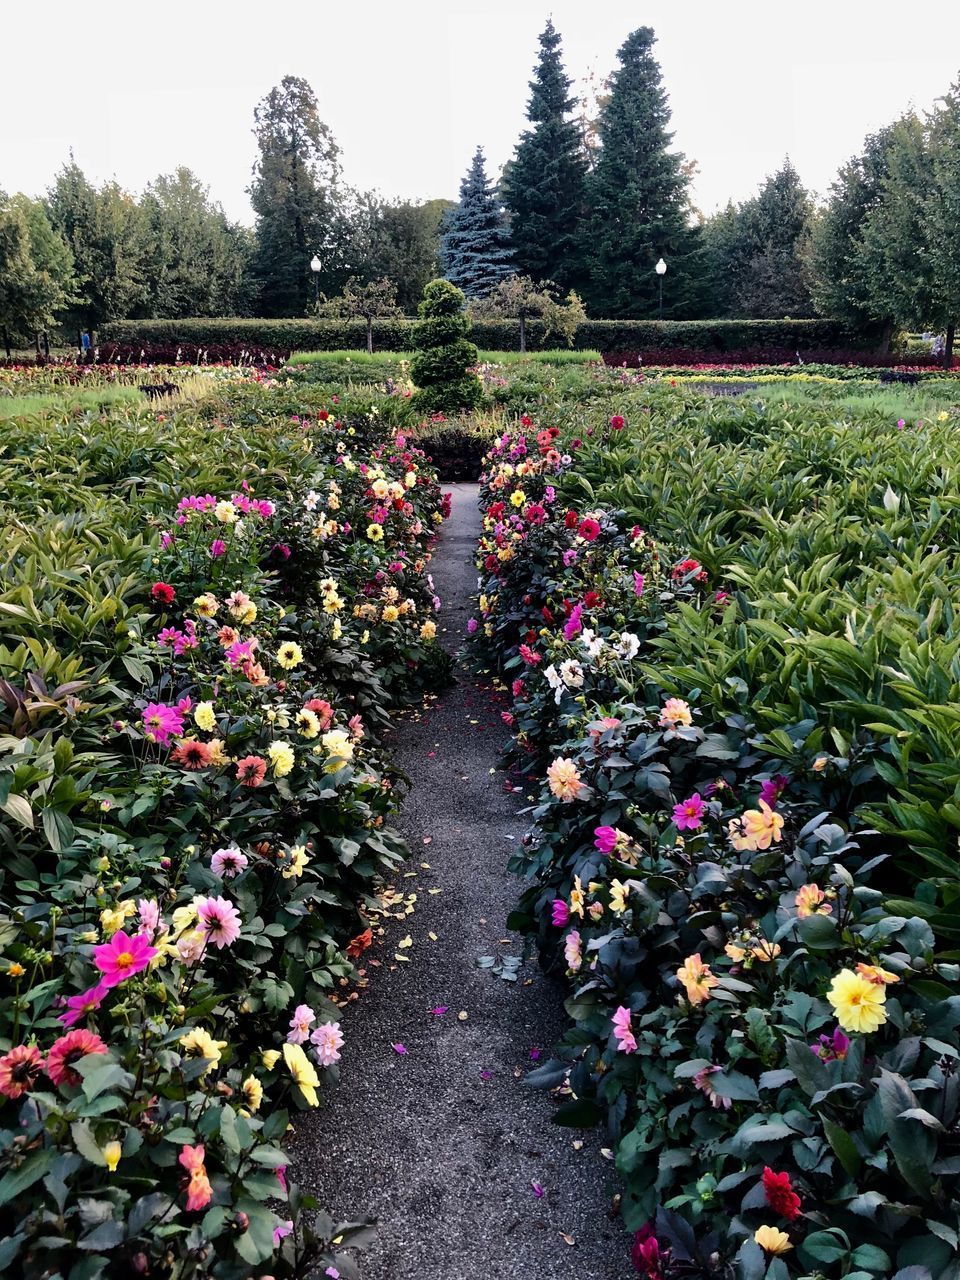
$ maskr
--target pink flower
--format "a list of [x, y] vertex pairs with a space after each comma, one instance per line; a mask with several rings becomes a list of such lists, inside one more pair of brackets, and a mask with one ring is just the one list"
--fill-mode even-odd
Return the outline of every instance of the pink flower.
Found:
[[147, 968], [150, 962], [158, 953], [157, 948], [153, 947], [145, 934], [139, 933], [129, 938], [122, 930], [115, 933], [109, 942], [95, 948], [93, 952], [94, 963], [103, 975], [102, 984], [108, 988], [115, 986]]
[[602, 826], [595, 829], [595, 847], [603, 853], [608, 854], [612, 853], [616, 846], [618, 837], [618, 833], [616, 829], [610, 826]]
[[224, 654], [227, 661], [235, 668], [246, 662], [251, 661], [256, 644], [256, 640], [248, 640], [243, 642], [237, 641], [225, 649]]
[[721, 1068], [715, 1065], [707, 1065], [699, 1070], [693, 1077], [693, 1085], [709, 1099], [711, 1106], [715, 1109], [730, 1109], [733, 1101], [716, 1090], [710, 1081], [710, 1076], [720, 1072]]
[[562, 928], [566, 927], [569, 921], [570, 915], [569, 907], [566, 900], [558, 898], [553, 901], [552, 906], [552, 923], [555, 927]]
[[248, 862], [247, 856], [234, 846], [230, 846], [216, 850], [211, 860], [211, 870], [214, 875], [222, 879], [231, 878], [239, 874], [246, 869]]
[[307, 1040], [310, 1034], [310, 1026], [315, 1020], [316, 1015], [310, 1006], [303, 1004], [297, 1006], [289, 1024], [290, 1030], [287, 1037], [287, 1043], [302, 1044]]
[[140, 899], [137, 904], [141, 925], [141, 930], [151, 941], [160, 922], [160, 909], [158, 903], [154, 900]]
[[467, 630], [468, 634], [472, 635], [478, 630], [478, 622], [476, 618], [470, 618], [467, 623]]
[[582, 967], [582, 949], [581, 936], [578, 930], [571, 930], [564, 940], [564, 953], [567, 966], [571, 971], [576, 972]]
[[67, 1008], [67, 1012], [59, 1015], [59, 1020], [67, 1027], [73, 1026], [83, 1017], [98, 1008], [109, 989], [109, 985], [102, 981], [84, 992], [67, 998], [64, 1002]]
[[212, 559], [220, 558], [226, 554], [227, 548], [226, 543], [220, 539], [214, 539], [210, 546], [209, 553]]
[[759, 800], [771, 807], [775, 806], [781, 795], [786, 789], [790, 781], [785, 775], [776, 774], [762, 783], [759, 796]]
[[569, 567], [575, 563], [576, 563], [578, 556], [576, 549], [571, 548], [564, 551], [562, 556], [562, 560], [564, 567]]
[[44, 1065], [44, 1059], [35, 1045], [20, 1045], [14, 1047], [0, 1058], [0, 1094], [11, 1099], [18, 1098], [35, 1087], [39, 1075]]
[[173, 736], [179, 736], [183, 729], [183, 716], [178, 708], [156, 703], [150, 703], [143, 709], [142, 716], [145, 736], [150, 740], [160, 745], [167, 745]]
[[564, 639], [571, 640], [582, 631], [582, 619], [583, 605], [577, 604], [572, 609], [563, 629]]
[[284, 1238], [292, 1233], [293, 1229], [293, 1223], [291, 1219], [278, 1224], [274, 1229], [273, 1234], [273, 1240], [275, 1247]]
[[625, 420], [622, 415], [613, 415], [610, 419], [610, 425], [613, 430], [618, 431], [622, 430], [625, 425]]
[[705, 808], [705, 803], [699, 793], [695, 793], [686, 800], [674, 806], [673, 811], [673, 819], [678, 830], [685, 830], [694, 831], [700, 828]]
[[241, 917], [235, 905], [226, 898], [209, 896], [196, 900], [199, 925], [199, 930], [219, 949], [232, 945], [240, 935]]
[[630, 1027], [631, 1017], [630, 1010], [624, 1006], [619, 1006], [612, 1017], [613, 1033], [617, 1041], [618, 1051], [631, 1054], [637, 1050], [637, 1042]]
[[596, 540], [601, 531], [601, 527], [598, 521], [590, 517], [582, 519], [578, 528], [578, 535], [588, 542], [592, 542]]
[[642, 597], [645, 586], [645, 579], [644, 575], [636, 571], [633, 572], [635, 596], [638, 598]]
[[338, 1022], [329, 1022], [322, 1024], [316, 1028], [310, 1037], [311, 1042], [315, 1049], [319, 1064], [324, 1067], [330, 1066], [339, 1061], [341, 1056], [340, 1051], [345, 1041]]
[[538, 666], [542, 661], [542, 655], [537, 653], [524, 643], [519, 646], [519, 652], [525, 663], [531, 666]]
[[81, 1076], [72, 1066], [77, 1060], [88, 1055], [107, 1053], [107, 1046], [97, 1034], [81, 1028], [70, 1031], [56, 1040], [49, 1050], [46, 1065], [46, 1073], [55, 1085], [77, 1085], [81, 1083]]

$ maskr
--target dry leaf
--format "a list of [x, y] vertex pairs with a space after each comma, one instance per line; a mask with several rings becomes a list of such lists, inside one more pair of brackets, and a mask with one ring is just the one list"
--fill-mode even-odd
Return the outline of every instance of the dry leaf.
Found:
[[561, 1239], [569, 1246], [574, 1246], [576, 1242], [574, 1237], [567, 1233], [559, 1232]]
[[398, 947], [401, 949], [412, 947], [413, 943], [412, 935], [408, 935], [398, 943]]

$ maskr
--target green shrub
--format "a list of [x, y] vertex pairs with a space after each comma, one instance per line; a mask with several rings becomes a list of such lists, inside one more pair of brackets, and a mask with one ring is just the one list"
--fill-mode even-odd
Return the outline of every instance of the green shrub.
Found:
[[419, 308], [421, 319], [412, 332], [417, 353], [411, 364], [411, 375], [417, 388], [413, 406], [423, 413], [454, 413], [475, 408], [482, 398], [482, 385], [476, 375], [467, 371], [479, 361], [478, 349], [464, 336], [470, 331], [470, 320], [464, 312], [464, 293], [448, 281], [434, 280], [427, 285]]

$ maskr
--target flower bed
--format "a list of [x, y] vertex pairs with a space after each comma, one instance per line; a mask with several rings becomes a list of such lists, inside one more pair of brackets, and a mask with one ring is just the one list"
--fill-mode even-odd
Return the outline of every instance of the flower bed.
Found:
[[854, 423], [841, 435], [827, 417], [773, 423], [761, 407], [691, 405], [680, 391], [654, 387], [647, 402], [600, 424], [573, 410], [558, 430], [525, 421], [490, 450], [483, 480], [482, 588], [474, 627], [480, 660], [497, 665], [512, 689], [513, 767], [541, 783], [531, 828], [511, 866], [530, 881], [510, 923], [536, 940], [544, 963], [566, 973], [572, 1024], [555, 1057], [530, 1078], [556, 1092], [559, 1124], [606, 1124], [614, 1140], [635, 1270], [648, 1278], [817, 1276], [925, 1280], [953, 1274], [960, 1194], [957, 1154], [960, 970], [941, 939], [954, 936], [953, 769], [940, 728], [959, 713], [960, 692], [942, 667], [957, 644], [951, 615], [932, 602], [956, 584], [931, 542], [949, 536], [945, 494], [958, 492], [958, 462], [950, 415], [907, 436], [903, 424]]
[[446, 661], [435, 641], [437, 601], [428, 574], [429, 547], [444, 509], [435, 475], [417, 450], [369, 417], [337, 421], [326, 409], [291, 423], [280, 388], [247, 388], [244, 422], [210, 429], [212, 406], [97, 426], [12, 424], [0, 470], [8, 566], [0, 602], [0, 835], [5, 851], [0, 901], [3, 995], [0, 1005], [0, 1270], [9, 1275], [145, 1276], [355, 1275], [343, 1248], [363, 1244], [367, 1225], [334, 1223], [296, 1188], [282, 1144], [290, 1107], [309, 1107], [337, 1076], [343, 1003], [352, 999], [352, 962], [371, 942], [368, 916], [379, 878], [404, 855], [391, 824], [400, 788], [376, 741], [387, 708], [443, 676]]

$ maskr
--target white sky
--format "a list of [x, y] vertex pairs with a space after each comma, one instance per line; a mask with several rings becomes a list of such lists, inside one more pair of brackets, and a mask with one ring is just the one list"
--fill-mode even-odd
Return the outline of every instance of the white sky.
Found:
[[322, 115], [342, 148], [345, 176], [351, 184], [406, 198], [454, 197], [476, 143], [484, 145], [492, 173], [509, 158], [522, 126], [539, 33], [549, 12], [562, 36], [566, 69], [575, 79], [612, 70], [618, 45], [638, 25], [652, 25], [672, 109], [676, 147], [699, 162], [694, 198], [705, 212], [750, 195], [788, 152], [807, 187], [823, 193], [839, 164], [858, 149], [865, 134], [889, 122], [910, 104], [927, 109], [960, 73], [960, 4], [908, 5], [901, 0], [726, 0], [648, 0], [643, 4], [614, 0], [301, 0], [168, 0], [148, 6], [48, 0], [42, 6], [4, 5], [0, 83], [0, 189], [42, 193], [72, 146], [79, 164], [94, 181], [114, 177], [133, 191], [181, 163], [193, 168], [234, 219], [253, 220], [245, 191], [254, 155], [253, 106], [286, 73], [302, 75], [315, 87]]

